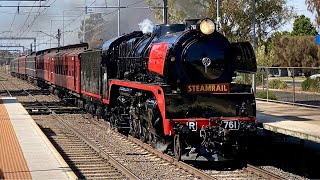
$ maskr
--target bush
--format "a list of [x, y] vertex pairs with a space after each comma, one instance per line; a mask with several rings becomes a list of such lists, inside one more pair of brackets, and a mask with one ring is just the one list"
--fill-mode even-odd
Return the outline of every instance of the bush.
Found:
[[269, 90], [268, 97], [267, 96], [267, 91], [263, 91], [261, 92], [257, 92], [256, 94], [256, 98], [266, 99], [273, 100], [277, 100], [277, 98], [274, 92], [270, 91]]
[[319, 85], [320, 85], [319, 81], [318, 81], [314, 79], [307, 78], [307, 79], [302, 82], [301, 85], [303, 91], [313, 91], [318, 92], [320, 90]]
[[287, 83], [284, 81], [279, 80], [281, 79], [274, 79], [270, 81], [269, 82], [269, 88], [274, 89], [283, 89], [287, 88]]
[[239, 84], [251, 84], [252, 82], [252, 76], [251, 74], [239, 73], [238, 72], [237, 78], [235, 80], [236, 83]]

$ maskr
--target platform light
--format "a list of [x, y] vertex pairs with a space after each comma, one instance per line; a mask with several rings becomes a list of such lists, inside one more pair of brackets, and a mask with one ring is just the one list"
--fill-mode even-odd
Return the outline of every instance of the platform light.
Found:
[[208, 35], [212, 34], [215, 30], [216, 27], [214, 22], [212, 20], [208, 19], [205, 19], [201, 20], [201, 21], [199, 25], [200, 31], [204, 34]]

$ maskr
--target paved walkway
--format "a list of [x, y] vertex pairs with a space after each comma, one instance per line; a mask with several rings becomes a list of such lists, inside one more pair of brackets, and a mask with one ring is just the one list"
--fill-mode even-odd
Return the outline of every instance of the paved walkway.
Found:
[[1, 99], [0, 101], [0, 166], [2, 173], [2, 174], [0, 178], [11, 179], [31, 179], [31, 175], [29, 171], [28, 167], [18, 140], [12, 125], [8, 114], [4, 104], [3, 103]]
[[0, 144], [1, 148], [0, 157], [1, 159], [0, 164], [0, 168], [3, 172], [4, 179], [75, 179], [77, 178], [64, 160], [44, 134], [21, 104], [17, 102], [15, 98], [1, 98], [0, 111], [1, 118], [0, 125], [0, 134], [1, 140]]
[[308, 140], [320, 143], [320, 109], [314, 108], [309, 108], [284, 104], [269, 102], [261, 101], [257, 101], [257, 120], [259, 123], [263, 123], [263, 127], [268, 130], [275, 132], [295, 137], [306, 140]]

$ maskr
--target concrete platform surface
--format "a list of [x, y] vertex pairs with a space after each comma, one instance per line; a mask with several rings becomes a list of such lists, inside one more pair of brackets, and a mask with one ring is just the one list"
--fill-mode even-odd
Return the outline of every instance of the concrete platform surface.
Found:
[[17, 102], [15, 98], [1, 98], [1, 100], [5, 106], [10, 119], [17, 138], [19, 143], [30, 173], [33, 179], [77, 179], [76, 175], [72, 171], [64, 160], [58, 152], [44, 134], [21, 104]]
[[320, 109], [303, 107], [277, 103], [261, 101], [257, 101], [257, 119], [258, 123], [263, 123], [264, 129], [298, 138], [315, 142], [320, 143]]

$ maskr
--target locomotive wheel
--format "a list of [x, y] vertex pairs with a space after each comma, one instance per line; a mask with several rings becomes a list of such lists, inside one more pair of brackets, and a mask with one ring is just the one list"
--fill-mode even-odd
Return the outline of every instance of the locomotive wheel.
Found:
[[149, 137], [148, 133], [149, 135], [147, 128], [143, 127], [141, 127], [141, 131], [140, 138], [143, 142], [147, 142], [148, 140], [148, 135]]
[[55, 89], [57, 90], [54, 90], [54, 95], [60, 98], [60, 94], [59, 90]]
[[139, 126], [139, 121], [137, 120], [133, 120], [132, 123], [131, 131], [131, 135], [136, 138], [139, 138], [140, 129]]
[[102, 119], [103, 117], [103, 108], [102, 107], [98, 107], [96, 110], [96, 113], [97, 119]]
[[112, 112], [112, 114], [109, 119], [111, 129], [112, 127], [112, 130], [115, 126], [115, 118], [116, 118], [114, 114]]
[[85, 111], [89, 111], [89, 107], [90, 107], [88, 103], [87, 102], [84, 106]]
[[178, 161], [181, 160], [181, 144], [180, 137], [179, 135], [175, 135], [174, 138], [174, 155], [175, 157]]

